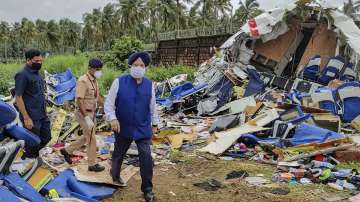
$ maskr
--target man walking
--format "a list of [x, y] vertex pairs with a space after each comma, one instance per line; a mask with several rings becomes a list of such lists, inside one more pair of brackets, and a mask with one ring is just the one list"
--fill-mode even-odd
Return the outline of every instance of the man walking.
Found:
[[115, 133], [115, 148], [112, 157], [112, 167], [111, 174], [114, 182], [122, 186], [126, 186], [120, 176], [121, 165], [128, 149], [134, 140], [136, 144], [139, 152], [140, 169], [142, 181], [141, 189], [144, 194], [144, 198], [148, 202], [154, 201], [154, 195], [152, 191], [153, 186], [152, 182], [153, 170], [153, 164], [150, 146], [152, 134], [157, 130], [158, 118], [155, 101], [155, 90], [152, 81], [144, 77], [145, 71], [150, 62], [150, 57], [148, 53], [144, 52], [139, 52], [131, 55], [128, 60], [129, 67], [131, 65], [130, 75], [125, 75], [120, 77], [113, 82], [106, 99], [104, 108], [108, 121], [110, 121], [112, 129]]
[[71, 144], [67, 147], [60, 150], [61, 153], [69, 164], [72, 164], [71, 156], [74, 151], [79, 150], [83, 146], [87, 146], [88, 169], [89, 171], [100, 172], [104, 170], [104, 167], [96, 163], [97, 155], [96, 136], [95, 138], [96, 126], [96, 110], [98, 102], [100, 98], [99, 86], [97, 80], [101, 77], [102, 73], [101, 71], [103, 64], [99, 59], [91, 59], [89, 62], [88, 72], [79, 78], [77, 83], [76, 90], [76, 110], [75, 115], [83, 131], [83, 135], [76, 141]]
[[39, 73], [42, 66], [43, 59], [39, 50], [34, 49], [30, 49], [25, 52], [26, 65], [15, 75], [15, 103], [16, 107], [20, 113], [20, 119], [23, 124], [23, 126], [39, 137], [41, 141], [39, 146], [29, 147], [28, 144], [25, 144], [25, 157], [31, 158], [35, 158], [39, 156], [39, 150], [48, 144], [51, 138], [50, 120], [49, 119], [46, 112], [45, 87], [45, 82]]

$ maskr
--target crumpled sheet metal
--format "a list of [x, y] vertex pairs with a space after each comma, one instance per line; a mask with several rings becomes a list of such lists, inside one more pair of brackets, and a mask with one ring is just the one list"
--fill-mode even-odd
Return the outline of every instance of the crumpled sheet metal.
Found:
[[209, 144], [205, 147], [198, 150], [204, 152], [206, 152], [217, 155], [221, 154], [224, 152], [230, 147], [244, 134], [267, 130], [267, 128], [262, 127], [266, 125], [279, 117], [279, 115], [275, 109], [271, 109], [258, 116], [244, 125], [216, 134], [218, 138], [215, 142]]

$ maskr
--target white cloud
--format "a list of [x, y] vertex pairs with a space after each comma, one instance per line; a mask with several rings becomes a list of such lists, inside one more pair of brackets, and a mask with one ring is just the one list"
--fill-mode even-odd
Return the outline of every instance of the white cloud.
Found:
[[20, 21], [24, 17], [33, 20], [39, 19], [48, 20], [53, 19], [58, 20], [62, 18], [69, 18], [75, 21], [81, 22], [83, 14], [91, 11], [95, 8], [99, 8], [104, 6], [108, 3], [116, 3], [116, 0], [34, 0], [1, 0], [0, 13], [0, 20], [4, 20], [10, 22]]

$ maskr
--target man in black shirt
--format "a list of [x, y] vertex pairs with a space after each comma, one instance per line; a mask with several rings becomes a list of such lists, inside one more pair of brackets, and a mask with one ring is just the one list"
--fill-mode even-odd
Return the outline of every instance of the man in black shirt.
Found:
[[39, 150], [45, 146], [50, 141], [51, 137], [50, 121], [47, 116], [46, 111], [46, 104], [44, 90], [45, 92], [45, 82], [41, 76], [40, 77], [39, 71], [41, 68], [43, 59], [39, 50], [30, 49], [25, 52], [26, 63], [24, 67], [15, 75], [15, 92], [16, 106], [20, 113], [20, 119], [25, 127], [38, 136], [41, 140], [40, 146], [29, 148], [25, 142], [25, 156], [29, 158], [36, 158], [39, 154]]

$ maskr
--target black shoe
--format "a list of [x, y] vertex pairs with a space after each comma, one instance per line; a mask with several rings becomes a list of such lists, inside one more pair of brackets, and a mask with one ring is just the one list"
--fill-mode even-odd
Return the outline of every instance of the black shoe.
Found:
[[151, 190], [150, 192], [144, 193], [144, 198], [146, 202], [155, 202], [155, 196], [153, 192]]
[[103, 171], [105, 168], [105, 167], [98, 164], [94, 164], [96, 165], [90, 166], [88, 167], [88, 171], [99, 172]]
[[65, 161], [69, 164], [72, 164], [71, 156], [63, 147], [60, 151], [60, 152], [64, 157]]
[[118, 186], [122, 187], [126, 187], [128, 185], [122, 180], [121, 176], [119, 179], [115, 179], [115, 181], [113, 178], [113, 183]]
[[[121, 177], [117, 178], [112, 177], [113, 181], [114, 184], [121, 187], [126, 187], [127, 185], [122, 179]], [[112, 171], [112, 169], [110, 169], [110, 176], [113, 176]]]

